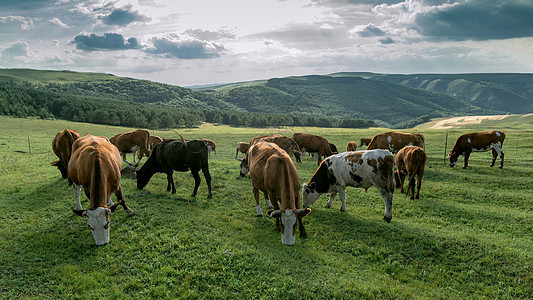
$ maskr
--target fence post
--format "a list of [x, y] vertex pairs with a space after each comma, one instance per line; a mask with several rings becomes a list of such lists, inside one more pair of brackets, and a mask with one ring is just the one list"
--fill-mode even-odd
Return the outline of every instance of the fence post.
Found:
[[31, 156], [31, 147], [30, 138], [28, 135], [28, 143], [29, 153]]

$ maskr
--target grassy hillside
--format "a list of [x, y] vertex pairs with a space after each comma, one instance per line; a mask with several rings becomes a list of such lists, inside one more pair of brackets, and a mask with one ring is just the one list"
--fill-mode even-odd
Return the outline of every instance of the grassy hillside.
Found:
[[465, 100], [478, 107], [492, 110], [516, 113], [533, 112], [533, 74], [494, 73], [482, 74], [412, 74], [408, 75], [396, 74], [349, 73], [340, 73], [344, 76], [354, 76], [378, 80], [390, 83], [436, 92], [443, 93]]
[[116, 80], [120, 78], [111, 74], [95, 73], [64, 71], [38, 70], [32, 69], [0, 69], [0, 82], [12, 82], [19, 83], [28, 82], [34, 84], [63, 83], [70, 83], [92, 81], [99, 81]]
[[[175, 172], [177, 195], [166, 193], [166, 175], [156, 174], [143, 191], [137, 190], [135, 180], [123, 178], [121, 182], [128, 205], [138, 214], [130, 218], [121, 210], [111, 215], [111, 236], [109, 245], [97, 248], [85, 220], [71, 212], [75, 205], [73, 192], [56, 168], [48, 164], [56, 159], [51, 148], [51, 141], [56, 133], [66, 128], [76, 129], [83, 135], [89, 133], [108, 137], [132, 128], [48, 120], [11, 118], [0, 115], [0, 149], [2, 156], [0, 163], [0, 271], [0, 299], [34, 298], [67, 299], [79, 298], [156, 299], [194, 298], [255, 299], [333, 299], [529, 299], [533, 293], [533, 202], [531, 174], [533, 170], [533, 135], [529, 126], [508, 129], [504, 147], [506, 163], [504, 169], [490, 168], [490, 153], [473, 153], [468, 169], [450, 168], [443, 160], [445, 130], [416, 129], [426, 137], [428, 162], [419, 201], [410, 200], [396, 190], [394, 195], [393, 218], [390, 224], [382, 221], [384, 205], [376, 189], [347, 189], [347, 210], [340, 213], [338, 197], [330, 209], [323, 208], [328, 198], [322, 195], [304, 220], [309, 237], [297, 239], [293, 247], [281, 245], [280, 233], [274, 230], [274, 219], [256, 217], [251, 184], [248, 178], [238, 180], [238, 162], [234, 160], [236, 143], [261, 134], [305, 132], [323, 135], [342, 149], [348, 142], [389, 130], [384, 127], [360, 130], [291, 127], [281, 130], [206, 125], [193, 129], [177, 129], [186, 138], [209, 138], [217, 143], [218, 157], [210, 156], [210, 168], [213, 179], [213, 199], [206, 199], [207, 191], [203, 177], [196, 199], [189, 197], [193, 187], [193, 178], [188, 174]], [[307, 156], [296, 166], [302, 183], [307, 181], [316, 169], [316, 161]], [[472, 130], [459, 128], [449, 131], [450, 139]], [[150, 132], [161, 137], [177, 137], [171, 130]], [[82, 206], [87, 207], [88, 201], [82, 194]], [[478, 129], [494, 129], [492, 125]]]

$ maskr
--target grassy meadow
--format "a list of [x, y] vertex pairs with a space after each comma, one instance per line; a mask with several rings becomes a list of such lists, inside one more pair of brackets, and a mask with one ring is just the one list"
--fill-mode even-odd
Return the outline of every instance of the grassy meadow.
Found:
[[[285, 128], [275, 129], [237, 128], [205, 124], [198, 128], [177, 130], [187, 139], [208, 138], [216, 142], [218, 156], [210, 155], [210, 168], [213, 179], [213, 198], [208, 200], [204, 176], [196, 198], [189, 197], [195, 184], [189, 173], [174, 173], [177, 191], [175, 195], [166, 192], [166, 174], [156, 174], [143, 191], [137, 190], [135, 180], [123, 178], [121, 182], [128, 206], [137, 213], [130, 218], [119, 208], [111, 217], [110, 244], [97, 248], [84, 219], [71, 212], [75, 205], [73, 192], [58, 170], [48, 164], [57, 159], [51, 148], [51, 142], [56, 133], [67, 128], [77, 130], [82, 134], [110, 136], [133, 129], [53, 120], [23, 119], [0, 116], [0, 299], [30, 298], [77, 299], [107, 298], [116, 299], [175, 298], [228, 299], [377, 299], [531, 299], [533, 292], [533, 117], [513, 118], [448, 130], [448, 153], [458, 135], [474, 131], [500, 129], [506, 133], [504, 169], [490, 168], [491, 152], [471, 154], [467, 170], [461, 169], [463, 158], [453, 170], [444, 162], [446, 130], [435, 130], [423, 127], [403, 131], [423, 133], [425, 137], [428, 162], [419, 200], [410, 200], [396, 189], [393, 204], [393, 218], [390, 224], [383, 222], [384, 203], [376, 189], [347, 189], [347, 210], [341, 213], [338, 197], [330, 210], [325, 208], [327, 196], [322, 195], [304, 220], [308, 238], [297, 237], [294, 247], [284, 246], [271, 217], [256, 218], [250, 178], [238, 179], [238, 162], [234, 160], [236, 143], [258, 135], [278, 133], [290, 136], [296, 131], [322, 135], [343, 151], [347, 143], [388, 130], [383, 128], [364, 129]], [[302, 183], [308, 180], [318, 166], [314, 159], [306, 157], [296, 166]], [[172, 138], [178, 137], [173, 131], [151, 131], [153, 135]], [[87, 207], [89, 200], [82, 194], [82, 206]]]

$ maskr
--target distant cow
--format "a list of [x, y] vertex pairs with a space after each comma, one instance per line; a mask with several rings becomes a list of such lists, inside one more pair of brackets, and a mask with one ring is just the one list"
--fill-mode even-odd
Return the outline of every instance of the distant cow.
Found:
[[[164, 140], [158, 136], [152, 135], [150, 135], [148, 139], [148, 148], [150, 152], [154, 149], [156, 145]], [[138, 159], [140, 161], [144, 156], [143, 152], [139, 150], [136, 151]]]
[[264, 135], [252, 138], [249, 145], [253, 145], [259, 141], [264, 141], [274, 143], [287, 152], [290, 157], [294, 156], [297, 162], [301, 162], [301, 153], [300, 149], [298, 145], [293, 138], [280, 135], [276, 134], [277, 135]]
[[141, 157], [135, 165], [136, 166], [140, 163], [140, 159], [144, 156], [149, 156], [151, 151], [149, 147], [149, 138], [150, 134], [147, 130], [140, 129], [132, 131], [126, 132], [114, 136], [109, 139], [118, 149], [122, 155], [123, 161], [131, 166], [132, 164], [126, 160], [126, 153], [134, 153], [133, 161], [135, 164], [135, 152], [139, 150], [141, 153]]
[[302, 151], [310, 152], [311, 153], [316, 152], [318, 155], [317, 163], [319, 166], [323, 155], [325, 157], [333, 154], [331, 150], [329, 142], [324, 138], [320, 136], [310, 134], [300, 133], [294, 133], [293, 136], [294, 139]]
[[357, 149], [357, 145], [356, 143], [351, 141], [352, 142], [348, 142], [346, 149], [346, 151], [356, 151]]
[[236, 153], [235, 158], [237, 158], [239, 152], [243, 153], [244, 155], [248, 151], [249, 145], [249, 143], [242, 142], [238, 142], [236, 148]]
[[393, 175], [394, 159], [392, 153], [387, 150], [378, 149], [364, 151], [346, 152], [327, 157], [320, 165], [308, 182], [303, 184], [302, 189], [302, 196], [304, 208], [313, 204], [321, 194], [327, 193], [331, 193], [326, 208], [330, 208], [336, 194], [338, 193], [341, 201], [341, 211], [346, 210], [345, 197], [345, 189], [347, 186], [360, 187], [366, 190], [372, 186], [376, 186], [385, 203], [385, 207], [384, 220], [388, 222], [392, 219], [392, 206], [394, 186], [394, 173]]
[[294, 163], [286, 152], [274, 143], [259, 141], [250, 147], [245, 157], [241, 162], [241, 174], [246, 174], [249, 170], [256, 206], [257, 216], [263, 216], [259, 201], [259, 191], [263, 192], [266, 200], [270, 200], [275, 209], [267, 211], [268, 215], [276, 218], [276, 227], [282, 232], [282, 243], [286, 245], [291, 245], [295, 244], [296, 223], [298, 223], [301, 238], [307, 236], [302, 220], [311, 210], [301, 208], [299, 191], [300, 187], [299, 177]]
[[361, 138], [360, 141], [360, 143], [359, 147], [368, 146], [370, 143], [372, 139], [370, 138]]
[[[75, 130], [66, 129], [58, 133], [57, 133], [52, 142], [52, 147], [54, 152], [59, 159], [59, 160], [51, 163], [52, 166], [56, 166], [59, 170], [61, 172], [62, 178], [67, 179], [68, 177], [67, 171], [68, 165], [72, 152], [72, 143], [80, 137], [79, 133]], [[70, 186], [72, 182], [70, 179], [68, 181]]]
[[496, 158], [499, 156], [501, 160], [500, 168], [503, 168], [504, 156], [502, 149], [505, 137], [504, 133], [500, 131], [489, 131], [487, 132], [478, 132], [461, 135], [456, 141], [449, 155], [450, 167], [454, 167], [460, 155], [464, 155], [464, 164], [463, 169], [467, 167], [469, 157], [472, 152], [484, 152], [492, 149], [492, 160], [491, 167], [494, 166]]
[[[420, 190], [425, 168], [427, 157], [424, 149], [417, 146], [407, 146], [398, 151], [395, 158], [395, 162], [397, 169], [394, 174], [395, 174], [396, 188], [401, 187], [401, 193], [404, 193], [404, 180], [407, 174], [408, 180], [407, 195], [409, 195], [411, 199], [419, 199]], [[414, 192], [415, 188], [415, 176], [417, 176], [417, 183], [416, 181], [417, 188], [416, 197]]]
[[206, 144], [201, 140], [193, 140], [189, 141], [179, 140], [168, 140], [157, 144], [151, 155], [142, 167], [136, 171], [137, 185], [138, 189], [143, 189], [155, 173], [165, 173], [167, 176], [167, 191], [172, 190], [172, 194], [176, 194], [176, 189], [174, 184], [173, 175], [174, 170], [182, 172], [190, 170], [195, 182], [195, 186], [191, 196], [196, 196], [201, 180], [198, 172], [202, 169], [208, 189], [208, 198], [212, 198], [211, 183], [211, 176], [209, 170], [207, 148]]
[[[68, 176], [74, 184], [74, 191], [76, 199], [76, 209], [72, 211], [80, 216], [84, 216], [88, 217], [87, 222], [92, 231], [96, 245], [103, 245], [109, 243], [109, 214], [114, 211], [118, 205], [122, 206], [128, 215], [134, 215], [133, 211], [127, 207], [123, 197], [120, 183], [121, 175], [120, 171], [121, 161], [119, 152], [115, 146], [109, 142], [108, 138], [89, 135], [87, 135], [76, 140], [72, 146], [72, 155], [68, 165]], [[83, 210], [80, 200], [80, 196], [82, 187], [90, 202], [88, 210]], [[118, 202], [114, 205], [110, 197], [113, 192]]]
[[375, 135], [369, 144], [367, 150], [378, 149], [385, 149], [390, 151], [393, 153], [397, 153], [401, 149], [406, 146], [411, 145], [418, 146], [425, 149], [425, 141], [423, 135], [419, 134], [406, 133], [398, 132], [386, 132]]
[[217, 157], [216, 148], [216, 143], [215, 145], [214, 141], [207, 139], [202, 139], [206, 145], [208, 150], [208, 154], [209, 156], [212, 151]]

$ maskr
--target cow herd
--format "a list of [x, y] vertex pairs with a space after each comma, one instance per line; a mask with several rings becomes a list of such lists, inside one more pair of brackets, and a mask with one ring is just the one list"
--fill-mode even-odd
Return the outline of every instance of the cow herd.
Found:
[[[407, 195], [412, 199], [419, 199], [422, 180], [427, 159], [424, 137], [420, 134], [393, 132], [376, 134], [372, 139], [361, 139], [359, 146], [353, 141], [347, 143], [346, 152], [338, 153], [337, 147], [322, 136], [303, 133], [294, 133], [293, 137], [278, 135], [266, 135], [254, 137], [248, 142], [238, 142], [235, 157], [240, 163], [240, 175], [244, 176], [249, 173], [256, 205], [256, 216], [263, 216], [259, 197], [262, 192], [267, 210], [267, 215], [276, 219], [276, 228], [281, 232], [283, 245], [294, 245], [297, 227], [302, 238], [307, 235], [302, 219], [311, 212], [310, 206], [323, 194], [330, 194], [326, 207], [330, 207], [337, 193], [341, 201], [341, 212], [346, 209], [346, 186], [359, 187], [366, 191], [374, 185], [385, 202], [384, 220], [388, 222], [392, 219], [393, 190], [399, 187], [404, 194], [404, 180], [408, 178]], [[121, 175], [121, 159], [135, 170], [138, 189], [143, 189], [155, 173], [165, 173], [167, 177], [167, 190], [176, 193], [172, 171], [191, 171], [195, 184], [191, 197], [196, 195], [201, 181], [199, 171], [203, 173], [208, 189], [208, 199], [212, 196], [208, 157], [212, 151], [216, 156], [216, 144], [211, 140], [206, 140], [164, 139], [151, 135], [145, 130], [135, 130], [119, 134], [110, 138], [88, 135], [81, 137], [77, 131], [66, 129], [55, 136], [52, 142], [52, 149], [59, 159], [51, 164], [59, 169], [63, 178], [68, 179], [69, 185], [73, 185], [76, 202], [75, 214], [87, 217], [87, 224], [91, 229], [96, 245], [103, 245], [109, 242], [110, 213], [120, 204], [128, 215], [136, 214], [126, 206], [120, 183]], [[450, 167], [456, 165], [458, 156], [464, 155], [464, 169], [472, 152], [493, 150], [492, 167], [497, 157], [501, 159], [500, 168], [502, 168], [504, 155], [502, 149], [505, 133], [498, 131], [465, 134], [459, 137], [449, 155]], [[299, 164], [307, 152], [317, 159], [318, 167], [310, 179], [301, 186], [299, 175], [291, 157]], [[90, 201], [88, 209], [83, 209], [80, 200], [81, 188]], [[133, 164], [126, 160], [126, 153], [133, 153]], [[142, 167], [137, 168], [144, 155], [148, 157]], [[109, 197], [114, 193], [118, 203], [113, 203]], [[364, 146], [368, 146], [367, 150], [356, 150]], [[237, 158], [243, 152], [244, 158]]]

